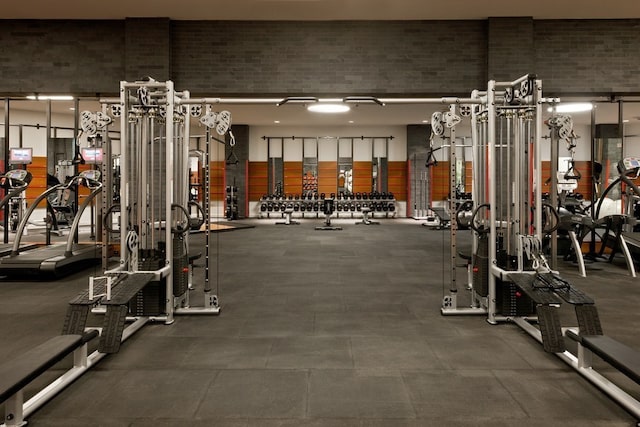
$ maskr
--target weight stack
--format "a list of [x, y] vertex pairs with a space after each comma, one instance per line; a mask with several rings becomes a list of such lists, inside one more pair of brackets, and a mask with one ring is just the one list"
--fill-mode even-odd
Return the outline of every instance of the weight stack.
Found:
[[482, 297], [488, 296], [489, 261], [488, 252], [488, 240], [487, 235], [483, 234], [479, 237], [477, 250], [472, 259], [473, 285], [476, 293]]
[[535, 306], [533, 300], [517, 288], [515, 284], [508, 282], [504, 282], [497, 279], [496, 284], [497, 289], [496, 296], [496, 300], [497, 310], [504, 316], [514, 317], [521, 316], [527, 316], [532, 315], [535, 311]]
[[173, 247], [174, 251], [173, 256], [173, 267], [172, 271], [173, 275], [173, 295], [177, 297], [187, 292], [188, 288], [188, 276], [189, 272], [188, 259], [188, 255], [185, 249], [184, 239], [181, 237], [174, 238]]
[[134, 316], [156, 316], [164, 314], [166, 297], [166, 288], [164, 280], [149, 283], [144, 289], [137, 293], [135, 297], [130, 301], [129, 306], [130, 313]]

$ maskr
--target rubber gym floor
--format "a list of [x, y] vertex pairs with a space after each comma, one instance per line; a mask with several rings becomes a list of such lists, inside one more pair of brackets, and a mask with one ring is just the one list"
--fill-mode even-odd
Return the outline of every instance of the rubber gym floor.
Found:
[[[219, 274], [215, 275], [222, 309], [220, 316], [179, 316], [173, 325], [149, 324], [125, 342], [119, 353], [109, 356], [29, 418], [31, 426], [234, 426], [331, 426], [391, 427], [436, 426], [633, 426], [636, 420], [552, 354], [544, 353], [540, 344], [512, 324], [489, 325], [481, 316], [444, 317], [439, 313], [444, 285], [448, 287], [449, 231], [431, 230], [412, 220], [395, 219], [375, 226], [354, 225], [354, 221], [339, 221], [343, 231], [314, 231], [321, 221], [306, 221], [296, 226], [274, 226], [273, 220], [245, 221], [257, 227], [214, 234], [212, 251], [218, 251]], [[87, 277], [100, 272], [92, 267], [58, 281], [0, 281], [0, 360], [5, 360], [60, 333], [68, 301], [87, 286]], [[559, 262], [563, 276], [595, 298], [605, 333], [639, 350], [640, 279], [631, 279], [622, 263], [598, 264], [599, 270], [590, 270], [586, 279], [579, 278], [576, 266]], [[609, 369], [609, 373], [640, 399], [638, 385], [625, 383], [623, 377]], [[191, 235], [191, 250], [203, 252], [204, 234]], [[194, 278], [201, 290], [204, 259], [199, 259]], [[459, 250], [469, 246], [469, 232], [461, 231]], [[467, 280], [462, 261], [457, 278], [462, 290]], [[571, 309], [566, 307], [567, 326], [573, 326]], [[48, 372], [43, 379], [51, 378], [56, 372]], [[460, 290], [461, 305], [466, 293]], [[196, 289], [193, 302], [199, 302]], [[67, 359], [58, 366], [70, 365]]]

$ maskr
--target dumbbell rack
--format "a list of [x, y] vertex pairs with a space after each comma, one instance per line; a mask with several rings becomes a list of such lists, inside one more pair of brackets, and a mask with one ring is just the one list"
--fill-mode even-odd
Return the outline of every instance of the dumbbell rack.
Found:
[[226, 186], [226, 202], [225, 217], [229, 220], [238, 220], [238, 188], [234, 186]]
[[[373, 193], [362, 193], [340, 194], [331, 193], [328, 198], [335, 199], [335, 209], [332, 218], [353, 218], [362, 217], [362, 208], [370, 208], [369, 218], [396, 218], [396, 202], [393, 193]], [[294, 211], [292, 216], [299, 218], [317, 218], [324, 217], [323, 208], [324, 201], [327, 196], [323, 193], [319, 194], [315, 193], [302, 196], [289, 194], [284, 196], [268, 195], [263, 195], [259, 204], [259, 218], [284, 218], [284, 210], [290, 207]]]

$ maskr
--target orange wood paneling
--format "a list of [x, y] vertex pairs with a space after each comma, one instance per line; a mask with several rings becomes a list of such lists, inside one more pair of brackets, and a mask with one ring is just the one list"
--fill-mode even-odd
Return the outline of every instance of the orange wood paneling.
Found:
[[432, 202], [447, 200], [450, 192], [450, 161], [438, 161], [438, 164], [430, 168], [431, 178], [431, 198]]
[[[578, 188], [574, 191], [583, 195], [585, 199], [592, 200], [592, 186], [591, 165], [591, 161], [575, 161], [575, 169], [582, 175], [578, 183]], [[550, 179], [550, 172], [551, 168], [550, 161], [543, 161], [541, 165], [541, 170], [543, 186], [543, 192], [550, 192], [550, 183], [546, 182]]]
[[473, 165], [471, 161], [466, 161], [465, 164], [464, 186], [464, 191], [469, 193], [472, 191], [473, 171]]
[[372, 162], [368, 161], [353, 161], [353, 192], [355, 193], [359, 192], [363, 193], [368, 193], [372, 191]]
[[338, 184], [337, 177], [337, 162], [333, 161], [324, 161], [322, 162], [318, 162], [318, 193], [324, 193], [328, 196], [332, 193], [336, 193]]
[[248, 171], [248, 184], [249, 192], [248, 199], [251, 201], [258, 201], [263, 195], [268, 193], [268, 162], [249, 162]]
[[387, 185], [388, 191], [393, 193], [396, 200], [407, 201], [407, 163], [403, 161], [394, 161], [396, 162], [389, 161], [387, 165]]
[[301, 194], [302, 188], [303, 162], [298, 162], [288, 161], [283, 163], [284, 183], [284, 193], [293, 195], [297, 194]]
[[225, 191], [225, 161], [211, 161], [210, 164], [210, 176], [211, 186], [210, 197], [211, 201], [217, 201], [224, 200], [226, 192]]
[[[27, 170], [32, 174], [33, 178], [26, 191], [27, 205], [31, 204], [37, 197], [47, 189], [47, 157], [37, 156], [32, 158], [33, 162], [29, 165], [27, 165]], [[42, 208], [46, 207], [46, 202], [43, 202], [38, 206]]]

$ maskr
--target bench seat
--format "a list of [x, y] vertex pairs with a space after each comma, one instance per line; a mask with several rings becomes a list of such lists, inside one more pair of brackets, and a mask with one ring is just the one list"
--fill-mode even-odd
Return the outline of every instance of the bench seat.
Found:
[[33, 348], [0, 365], [0, 402], [3, 402], [15, 394], [26, 386], [35, 379], [82, 345], [98, 335], [96, 330], [84, 335], [64, 335], [56, 336]]

